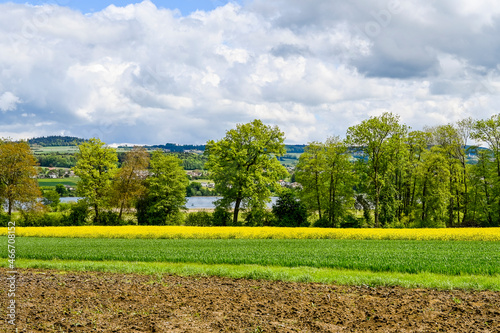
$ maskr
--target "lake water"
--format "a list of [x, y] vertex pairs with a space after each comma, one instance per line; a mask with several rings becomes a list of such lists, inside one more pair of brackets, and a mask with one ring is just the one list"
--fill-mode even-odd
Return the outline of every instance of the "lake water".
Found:
[[[187, 209], [215, 209], [214, 202], [222, 197], [186, 197], [187, 201], [186, 206]], [[78, 197], [62, 197], [59, 202], [75, 202], [81, 198]], [[272, 205], [276, 203], [277, 197], [271, 197], [271, 203], [267, 204], [268, 208], [272, 208]]]

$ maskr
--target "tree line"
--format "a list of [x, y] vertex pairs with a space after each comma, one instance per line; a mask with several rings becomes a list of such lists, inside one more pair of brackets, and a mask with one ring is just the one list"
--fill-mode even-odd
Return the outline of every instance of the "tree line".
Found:
[[[445, 227], [476, 226], [491, 227], [500, 225], [500, 114], [485, 120], [464, 119], [454, 124], [428, 127], [421, 131], [413, 130], [401, 123], [398, 116], [390, 113], [370, 118], [348, 129], [344, 141], [337, 137], [330, 138], [324, 142], [313, 142], [308, 145], [297, 166], [296, 178], [303, 186], [300, 196], [309, 209], [318, 212], [320, 224], [331, 227], [341, 226], [344, 221], [351, 219], [350, 213], [355, 209], [365, 211], [361, 224], [378, 227], [390, 226], [401, 227]], [[488, 149], [468, 144], [470, 139], [486, 144]], [[469, 163], [467, 157], [472, 154], [476, 156], [476, 163]], [[359, 158], [352, 160], [349, 150], [354, 150]]]
[[[277, 181], [290, 176], [278, 159], [286, 154], [284, 133], [276, 126], [268, 126], [257, 120], [244, 124], [239, 124], [218, 141], [209, 140], [206, 145], [203, 159], [221, 199], [217, 201], [214, 216], [219, 216], [218, 225], [264, 225], [342, 227], [427, 227], [500, 226], [500, 114], [484, 120], [465, 119], [456, 123], [413, 130], [400, 122], [400, 117], [389, 112], [364, 120], [348, 129], [344, 139], [337, 136], [331, 137], [322, 142], [310, 142], [299, 159], [294, 176], [300, 186], [294, 190], [283, 190]], [[93, 138], [79, 145], [74, 172], [80, 179], [77, 191], [84, 199], [71, 212], [74, 219], [91, 219], [93, 224], [121, 224], [123, 212], [133, 207], [138, 224], [182, 224], [186, 192], [189, 182], [180, 158], [160, 150], [150, 153], [143, 147], [136, 147], [119, 158], [116, 150]], [[0, 200], [6, 205], [9, 216], [14, 208], [24, 211], [37, 205], [40, 192], [35, 179], [37, 163], [26, 142], [1, 141], [0, 146]], [[265, 208], [273, 192], [280, 198], [271, 213]], [[470, 139], [486, 145], [487, 149], [469, 144]], [[472, 154], [475, 158], [473, 163], [468, 159]]]
[[[328, 138], [325, 142], [312, 142], [306, 146], [295, 170], [295, 180], [301, 184], [301, 188], [288, 196], [295, 196], [296, 200], [288, 200], [290, 214], [302, 211], [299, 206], [304, 205], [309, 213], [315, 216], [313, 225], [321, 227], [458, 227], [471, 226], [500, 227], [500, 114], [483, 120], [464, 119], [456, 123], [415, 130], [400, 122], [399, 116], [391, 113], [385, 113], [380, 116], [371, 117], [348, 129], [344, 140], [337, 136]], [[269, 189], [275, 189], [276, 181], [286, 176], [286, 171], [276, 160], [285, 154], [283, 133], [276, 127], [266, 126], [256, 119], [253, 123], [238, 125], [236, 129], [228, 131], [222, 140], [207, 142], [208, 165], [217, 189], [224, 197], [216, 203], [218, 208], [227, 209], [233, 203], [233, 223], [237, 222], [240, 206], [248, 211], [247, 218], [249, 223], [266, 215], [264, 204], [269, 201]], [[468, 144], [471, 139], [486, 145], [488, 149]], [[472, 154], [476, 158], [473, 164], [467, 160]], [[301, 225], [301, 221], [296, 220], [294, 225]]]

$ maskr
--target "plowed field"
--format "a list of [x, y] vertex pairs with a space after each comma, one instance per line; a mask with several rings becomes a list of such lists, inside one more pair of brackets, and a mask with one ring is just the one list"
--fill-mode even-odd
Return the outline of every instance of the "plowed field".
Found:
[[[16, 320], [18, 332], [440, 332], [500, 332], [500, 292], [482, 291], [442, 291], [426, 289], [406, 289], [397, 287], [339, 286], [330, 285], [205, 277], [160, 276], [90, 272], [64, 272], [49, 270], [19, 269], [17, 274], [16, 303], [17, 307]], [[2, 280], [0, 318], [5, 318], [7, 269], [0, 269]], [[15, 332], [14, 328], [3, 320], [0, 324], [0, 331]]]

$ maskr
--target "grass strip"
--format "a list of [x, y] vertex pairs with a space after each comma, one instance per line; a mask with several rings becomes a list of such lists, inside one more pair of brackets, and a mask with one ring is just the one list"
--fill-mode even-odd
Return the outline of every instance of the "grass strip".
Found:
[[[290, 239], [284, 240], [268, 239], [114, 239], [16, 237], [16, 257], [20, 259], [107, 261], [191, 263], [208, 264], [250, 265], [296, 267], [300, 266], [380, 272], [421, 273], [425, 272], [449, 275], [500, 275], [500, 242], [446, 241], [359, 240]], [[8, 258], [7, 246], [0, 246], [0, 258]], [[0, 244], [7, 244], [7, 237], [0, 237]]]
[[[218, 276], [232, 278], [275, 280], [291, 282], [309, 282], [342, 285], [397, 286], [408, 288], [428, 288], [444, 290], [462, 289], [467, 290], [485, 290], [500, 291], [500, 276], [485, 276], [469, 275], [455, 276], [427, 273], [410, 274], [404, 273], [375, 272], [306, 267], [282, 267], [251, 265], [237, 265], [217, 264], [213, 265], [201, 264], [172, 263], [130, 262], [108, 261], [44, 260], [16, 259], [16, 268], [51, 269], [63, 271], [92, 271], [122, 273], [153, 274], [170, 274], [184, 276]], [[7, 267], [7, 261], [1, 261], [0, 267]]]

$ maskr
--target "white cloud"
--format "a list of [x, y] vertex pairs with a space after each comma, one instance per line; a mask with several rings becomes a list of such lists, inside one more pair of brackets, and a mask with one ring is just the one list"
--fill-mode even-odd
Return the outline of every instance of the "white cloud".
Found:
[[[47, 135], [57, 133], [81, 136], [99, 136], [106, 142], [137, 142], [153, 144], [168, 142], [199, 143], [222, 137], [225, 131], [236, 124], [259, 118], [269, 124], [277, 124], [285, 132], [288, 142], [304, 143], [334, 135], [343, 136], [349, 127], [372, 115], [387, 111], [400, 114], [403, 121], [414, 128], [445, 123], [465, 117], [489, 117], [500, 108], [500, 39], [500, 11], [491, 0], [475, 1], [411, 1], [399, 2], [358, 0], [345, 1], [317, 0], [304, 1], [254, 0], [242, 5], [228, 4], [207, 12], [199, 11], [183, 17], [180, 12], [157, 8], [150, 0], [124, 7], [110, 6], [102, 11], [87, 15], [56, 5], [35, 6], [0, 4], [0, 114], [2, 121], [0, 136], [18, 134]], [[370, 27], [378, 31], [368, 33]]]
[[4, 112], [7, 111], [12, 111], [16, 109], [18, 104], [22, 101], [18, 97], [11, 92], [4, 92], [0, 97], [0, 110]]

